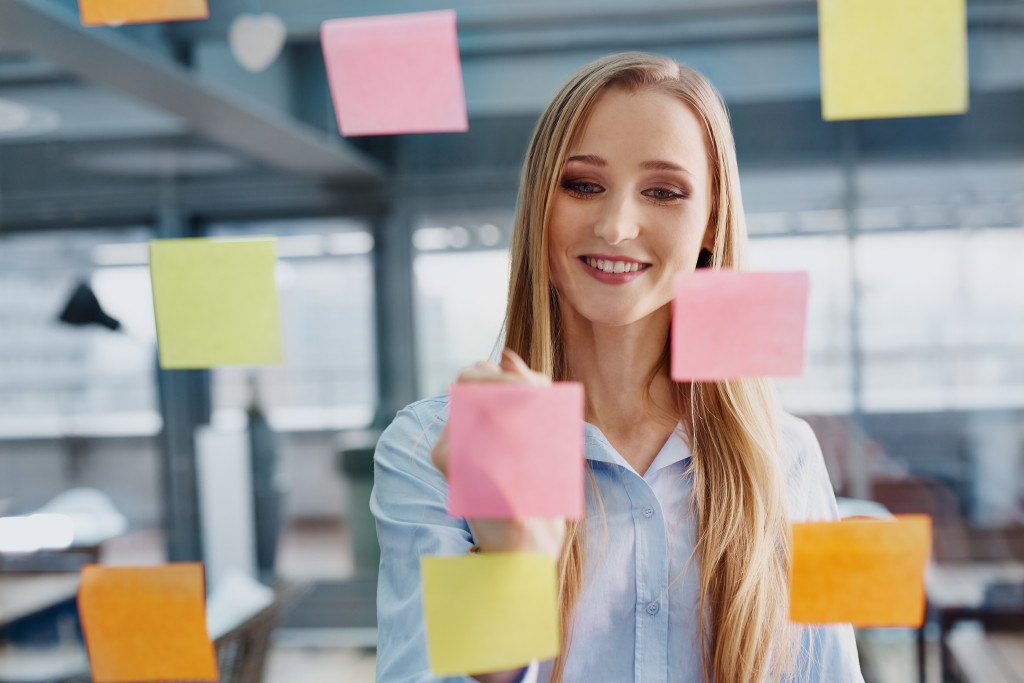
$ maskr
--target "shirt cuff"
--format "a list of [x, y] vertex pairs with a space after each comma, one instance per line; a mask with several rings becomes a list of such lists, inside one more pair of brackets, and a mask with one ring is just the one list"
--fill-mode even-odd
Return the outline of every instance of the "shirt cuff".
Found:
[[539, 671], [539, 664], [537, 660], [532, 660], [528, 666], [523, 671], [521, 677], [515, 683], [537, 683]]

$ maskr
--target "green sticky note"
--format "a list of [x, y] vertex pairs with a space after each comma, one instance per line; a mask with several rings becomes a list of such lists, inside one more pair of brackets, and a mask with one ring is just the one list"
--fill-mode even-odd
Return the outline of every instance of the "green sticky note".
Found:
[[485, 553], [450, 557], [422, 556], [423, 601], [430, 665], [434, 676], [487, 673], [524, 667], [533, 659], [544, 660], [556, 657], [559, 649], [559, 625], [557, 599], [557, 573], [554, 561], [547, 555], [519, 553]]
[[818, 0], [822, 104], [823, 119], [831, 120], [960, 114], [968, 109], [967, 29], [965, 0]]
[[222, 365], [256, 365], [281, 363], [283, 359], [277, 296], [274, 281], [275, 241], [271, 238], [240, 240], [185, 239], [157, 240], [150, 241], [150, 267], [161, 368], [170, 369], [205, 368]]

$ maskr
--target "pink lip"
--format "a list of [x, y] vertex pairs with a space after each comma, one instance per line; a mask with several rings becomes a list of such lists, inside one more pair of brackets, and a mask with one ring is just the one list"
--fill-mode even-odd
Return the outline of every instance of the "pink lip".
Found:
[[587, 273], [602, 283], [611, 284], [623, 284], [631, 281], [645, 274], [649, 268], [644, 268], [636, 271], [620, 273], [608, 273], [602, 270], [592, 267], [586, 263], [586, 259], [590, 258], [608, 260], [614, 260], [635, 263], [645, 263], [638, 260], [620, 256], [614, 257], [603, 255], [594, 255], [588, 254], [579, 258], [580, 263]]

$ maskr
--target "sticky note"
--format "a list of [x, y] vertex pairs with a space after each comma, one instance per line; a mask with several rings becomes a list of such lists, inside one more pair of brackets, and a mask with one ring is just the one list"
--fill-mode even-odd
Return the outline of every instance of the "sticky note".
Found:
[[760, 376], [798, 376], [803, 373], [807, 301], [809, 280], [806, 272], [740, 272], [728, 269], [699, 269], [695, 272], [678, 275], [676, 280], [671, 335], [671, 377], [677, 381], [708, 381]]
[[485, 673], [523, 667], [533, 659], [544, 660], [557, 656], [559, 647], [559, 627], [556, 568], [553, 559], [546, 555], [519, 553], [483, 553], [448, 557], [422, 556], [423, 603], [430, 667], [435, 676]]
[[825, 623], [848, 622], [860, 627], [880, 627], [893, 626], [920, 627], [923, 623], [925, 607], [925, 588], [924, 577], [931, 550], [931, 518], [925, 515], [904, 515], [893, 520], [859, 519], [837, 522], [797, 523], [792, 525], [793, 551], [790, 615], [792, 622]]
[[579, 383], [555, 383], [546, 387], [491, 382], [454, 384], [450, 393], [448, 483], [449, 514], [460, 517], [497, 519], [530, 516], [581, 518], [584, 513], [584, 453], [583, 388]]
[[78, 607], [94, 683], [116, 683], [162, 681], [216, 681], [219, 677], [214, 648], [207, 634], [205, 614], [205, 584], [203, 566], [198, 563], [174, 563], [155, 567], [110, 567], [88, 564], [82, 569], [78, 597]]
[[340, 131], [345, 136], [382, 135], [406, 133], [461, 132], [469, 130], [456, 30], [456, 16], [453, 10], [340, 19], [325, 21], [321, 29], [322, 48], [332, 97]]
[[823, 119], [830, 120], [920, 116], [964, 113], [968, 108], [967, 27], [965, 0], [818, 0], [822, 105]]
[[209, 13], [206, 0], [79, 0], [80, 17], [83, 25], [90, 26], [109, 24], [161, 22], [166, 21], [207, 19]]
[[160, 363], [164, 369], [205, 368], [221, 365], [254, 365], [282, 363], [282, 350], [277, 296], [274, 280], [275, 244], [273, 239], [231, 240], [176, 239], [150, 241], [150, 264]]

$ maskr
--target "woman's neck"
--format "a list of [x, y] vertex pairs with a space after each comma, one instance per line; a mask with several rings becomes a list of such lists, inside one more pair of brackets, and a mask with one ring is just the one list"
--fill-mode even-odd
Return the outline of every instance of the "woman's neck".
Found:
[[[664, 350], [668, 339], [670, 316], [667, 308], [629, 325], [610, 327], [596, 324], [569, 311], [562, 316], [562, 337], [569, 377], [583, 384], [586, 397], [586, 420], [599, 428], [620, 453], [642, 474], [653, 459], [677, 422], [665, 418], [674, 408], [674, 387], [664, 360]], [[654, 382], [649, 383], [654, 371]]]

